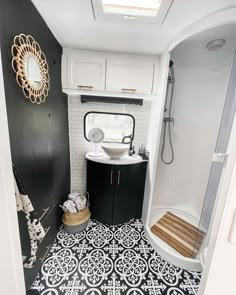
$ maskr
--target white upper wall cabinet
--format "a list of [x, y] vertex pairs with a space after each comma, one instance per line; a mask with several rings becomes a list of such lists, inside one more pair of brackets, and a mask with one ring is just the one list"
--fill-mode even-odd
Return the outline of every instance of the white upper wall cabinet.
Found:
[[151, 99], [157, 95], [158, 87], [159, 63], [158, 64], [159, 58], [155, 56], [134, 55], [130, 54], [103, 52], [68, 49], [63, 49], [62, 64], [62, 87], [64, 92], [70, 95], [76, 95], [85, 94], [107, 96], [115, 96], [131, 98], [144, 98]]
[[106, 86], [106, 90], [114, 92], [132, 93], [147, 94], [151, 95], [153, 86], [153, 82], [154, 62], [143, 62], [136, 59], [132, 60], [127, 58], [117, 59], [113, 58], [107, 61], [107, 73]]
[[68, 87], [69, 89], [88, 90], [105, 90], [105, 78], [106, 58], [99, 57], [88, 55], [80, 54], [78, 55], [69, 55], [67, 63], [67, 75]]

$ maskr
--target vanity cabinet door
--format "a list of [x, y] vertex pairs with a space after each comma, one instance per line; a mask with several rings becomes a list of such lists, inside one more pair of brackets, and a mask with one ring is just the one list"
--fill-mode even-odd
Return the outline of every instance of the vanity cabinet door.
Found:
[[103, 164], [94, 162], [87, 160], [87, 190], [90, 196], [90, 209], [92, 214], [92, 218], [93, 218], [103, 223], [112, 224], [113, 222], [113, 197], [114, 193], [115, 167], [111, 165]]
[[123, 223], [127, 221], [132, 218], [140, 218], [142, 214], [143, 199], [144, 193], [145, 182], [146, 174], [147, 162], [143, 162], [137, 164], [127, 165], [123, 165], [117, 166], [116, 171], [115, 186], [114, 201], [113, 220], [113, 224]]

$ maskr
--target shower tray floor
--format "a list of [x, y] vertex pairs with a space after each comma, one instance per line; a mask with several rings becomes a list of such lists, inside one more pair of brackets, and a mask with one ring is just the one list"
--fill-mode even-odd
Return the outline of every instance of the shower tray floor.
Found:
[[[160, 238], [151, 231], [151, 227], [159, 220], [168, 212], [170, 212], [188, 222], [198, 228], [199, 224], [200, 217], [195, 214], [195, 213], [185, 209], [186, 208], [160, 207], [161, 208], [152, 209], [150, 216], [149, 222], [146, 226], [145, 230], [147, 234], [149, 240], [152, 245], [156, 251], [162, 255], [166, 260], [176, 266], [184, 269], [190, 271], [202, 271], [202, 266], [200, 260], [200, 256], [202, 251], [206, 245], [207, 241], [205, 238], [200, 249], [197, 254], [194, 258], [185, 257], [180, 253]], [[201, 224], [200, 228], [203, 232], [207, 232], [206, 228]]]
[[181, 254], [186, 257], [192, 258], [198, 253], [205, 235], [205, 233], [189, 222], [168, 211], [159, 219], [156, 222], [151, 228], [152, 233], [158, 237]]

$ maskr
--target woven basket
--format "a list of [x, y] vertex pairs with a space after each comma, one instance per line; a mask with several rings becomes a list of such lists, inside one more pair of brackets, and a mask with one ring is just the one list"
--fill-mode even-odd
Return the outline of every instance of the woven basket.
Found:
[[67, 213], [65, 212], [62, 219], [64, 224], [70, 226], [74, 226], [82, 224], [88, 220], [90, 218], [91, 214], [91, 213], [88, 207], [85, 209], [75, 213]]

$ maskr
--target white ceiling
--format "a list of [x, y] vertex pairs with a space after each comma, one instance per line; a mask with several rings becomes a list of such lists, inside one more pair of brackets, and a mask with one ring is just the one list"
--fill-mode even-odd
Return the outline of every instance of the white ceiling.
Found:
[[31, 0], [34, 4], [59, 42], [64, 47], [97, 50], [102, 50], [139, 53], [152, 54], [159, 54], [164, 50], [168, 43], [175, 34], [179, 32], [187, 26], [201, 18], [213, 12], [236, 4], [236, 0], [174, 0], [173, 4], [162, 26], [155, 24], [134, 24], [114, 23], [103, 21], [95, 21], [94, 18], [90, 0]]
[[[173, 51], [171, 57], [176, 64], [186, 67], [205, 70], [209, 69], [213, 70], [217, 70], [223, 68], [227, 66], [232, 65], [233, 57], [235, 53], [236, 49], [236, 24], [226, 25], [217, 27], [200, 33], [193, 36], [185, 40], [176, 47]], [[220, 49], [215, 51], [211, 51], [207, 50], [206, 45], [209, 42], [217, 39], [225, 39], [226, 41], [225, 45]]]

